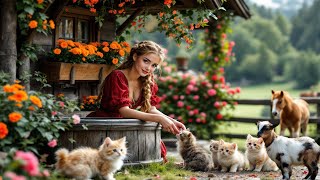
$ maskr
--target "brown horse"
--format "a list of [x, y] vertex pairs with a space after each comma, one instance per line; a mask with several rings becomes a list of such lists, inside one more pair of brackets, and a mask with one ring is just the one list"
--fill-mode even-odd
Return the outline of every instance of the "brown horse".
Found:
[[290, 96], [288, 92], [282, 91], [273, 91], [272, 89], [272, 95], [271, 99], [272, 103], [272, 113], [275, 117], [276, 116], [280, 114], [280, 135], [284, 136], [284, 132], [287, 127], [290, 133], [290, 137], [299, 137], [299, 133], [301, 132], [303, 136], [305, 136], [307, 131], [307, 125], [309, 121], [310, 113], [308, 107], [308, 103], [305, 101], [301, 99], [297, 99], [293, 100]]

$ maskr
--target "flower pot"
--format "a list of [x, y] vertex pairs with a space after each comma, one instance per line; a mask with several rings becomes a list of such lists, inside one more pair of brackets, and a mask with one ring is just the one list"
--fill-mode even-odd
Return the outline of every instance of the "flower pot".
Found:
[[74, 85], [74, 81], [99, 81], [101, 82], [111, 71], [115, 69], [115, 65], [97, 64], [93, 64], [89, 63], [83, 64], [77, 64], [58, 62], [45, 62], [42, 66], [41, 68], [43, 72], [47, 75], [47, 78], [48, 82], [52, 82], [69, 81]]

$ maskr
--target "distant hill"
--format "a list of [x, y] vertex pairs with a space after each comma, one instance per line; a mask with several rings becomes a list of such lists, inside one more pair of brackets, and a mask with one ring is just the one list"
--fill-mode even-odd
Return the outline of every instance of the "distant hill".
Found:
[[264, 6], [264, 7], [272, 9], [276, 11], [280, 11], [285, 16], [289, 18], [293, 17], [297, 13], [299, 9], [305, 5], [308, 6], [312, 4], [314, 0], [247, 0], [247, 2], [255, 4], [259, 6]]

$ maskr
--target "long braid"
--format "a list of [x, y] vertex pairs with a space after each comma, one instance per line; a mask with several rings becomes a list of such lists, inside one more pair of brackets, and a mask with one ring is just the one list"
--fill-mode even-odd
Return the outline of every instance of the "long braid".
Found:
[[144, 99], [141, 107], [141, 111], [146, 112], [148, 112], [149, 111], [151, 107], [151, 103], [150, 101], [152, 93], [151, 90], [151, 84], [153, 83], [152, 79], [152, 75], [148, 75], [148, 76], [141, 78], [142, 84], [143, 89], [142, 87], [142, 89], [144, 97]]

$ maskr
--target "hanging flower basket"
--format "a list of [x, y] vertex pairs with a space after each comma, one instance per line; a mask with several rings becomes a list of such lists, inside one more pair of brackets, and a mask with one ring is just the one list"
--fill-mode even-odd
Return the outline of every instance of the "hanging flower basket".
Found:
[[42, 67], [43, 72], [47, 75], [47, 78], [48, 82], [53, 82], [70, 81], [72, 85], [76, 81], [103, 81], [106, 76], [113, 70], [117, 67], [115, 65], [97, 64], [90, 63], [80, 64], [67, 63], [59, 62], [45, 62]]

